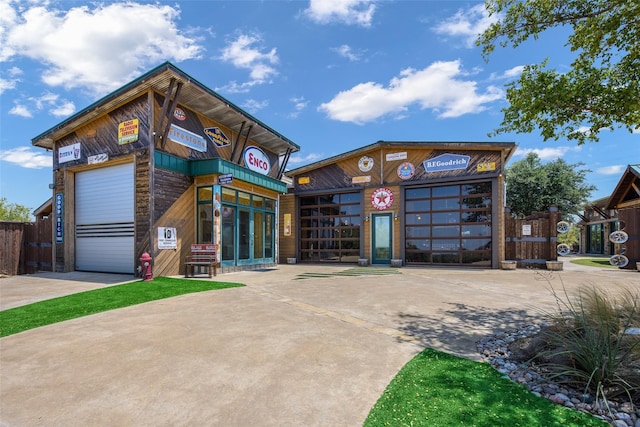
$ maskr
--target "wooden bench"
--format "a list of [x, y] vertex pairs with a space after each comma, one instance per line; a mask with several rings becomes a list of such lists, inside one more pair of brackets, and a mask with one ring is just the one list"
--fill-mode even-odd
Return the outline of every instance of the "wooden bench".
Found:
[[191, 254], [185, 259], [185, 277], [195, 277], [196, 267], [203, 267], [208, 270], [209, 278], [213, 276], [217, 275], [217, 268], [219, 264], [217, 260], [217, 249], [215, 244], [191, 244]]

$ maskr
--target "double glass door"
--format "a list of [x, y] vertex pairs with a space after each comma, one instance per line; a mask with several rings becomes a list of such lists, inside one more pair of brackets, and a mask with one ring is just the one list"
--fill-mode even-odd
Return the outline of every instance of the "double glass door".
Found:
[[223, 205], [222, 224], [222, 266], [241, 265], [274, 262], [274, 214], [249, 208]]

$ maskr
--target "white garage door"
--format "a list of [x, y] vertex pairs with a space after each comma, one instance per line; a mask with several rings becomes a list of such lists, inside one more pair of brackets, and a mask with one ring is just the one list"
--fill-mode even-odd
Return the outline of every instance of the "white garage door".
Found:
[[133, 273], [135, 268], [134, 249], [134, 181], [133, 164], [130, 163], [75, 173], [75, 215], [76, 219], [75, 238], [75, 248], [76, 270], [119, 273]]

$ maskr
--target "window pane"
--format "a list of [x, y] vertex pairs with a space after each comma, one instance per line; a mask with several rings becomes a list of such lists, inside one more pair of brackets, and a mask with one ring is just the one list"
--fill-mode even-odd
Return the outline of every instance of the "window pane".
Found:
[[360, 193], [346, 193], [340, 195], [340, 202], [343, 203], [359, 203], [361, 199], [361, 197]]
[[460, 212], [448, 212], [446, 213], [434, 213], [432, 216], [432, 223], [437, 224], [455, 224], [460, 222]]
[[276, 201], [271, 199], [265, 199], [265, 208], [266, 210], [275, 211], [276, 205]]
[[416, 200], [414, 201], [407, 201], [405, 205], [406, 207], [406, 211], [409, 212], [415, 212], [426, 211], [430, 210], [430, 201], [428, 200]]
[[430, 214], [426, 214], [422, 213], [423, 214], [406, 214], [405, 217], [405, 223], [408, 225], [429, 224], [430, 220]]
[[437, 210], [458, 210], [460, 207], [460, 198], [452, 198], [450, 199], [436, 199], [432, 200], [432, 210], [436, 211]]
[[197, 243], [213, 243], [212, 239], [213, 225], [212, 204], [198, 204], [198, 234]]
[[477, 194], [491, 194], [491, 182], [484, 182], [482, 183], [463, 185], [462, 188], [462, 195]]
[[198, 201], [211, 201], [213, 196], [213, 194], [212, 187], [199, 187], [198, 190]]
[[491, 249], [491, 239], [462, 239], [462, 249], [475, 251], [478, 250], [487, 250]]
[[299, 202], [301, 206], [315, 205], [319, 204], [317, 202], [317, 198], [315, 197], [300, 197], [299, 200]]
[[238, 204], [246, 205], [250, 205], [250, 201], [251, 195], [247, 193], [242, 192], [238, 192]]
[[470, 237], [483, 236], [481, 237], [487, 236], [491, 236], [491, 225], [463, 225], [462, 228], [462, 235], [465, 237], [472, 236]]
[[460, 226], [434, 226], [432, 232], [434, 237], [456, 237], [460, 235]]
[[430, 240], [426, 239], [409, 239], [411, 240], [406, 240], [406, 244], [405, 245], [406, 249], [423, 250], [429, 250], [430, 248]]
[[222, 187], [222, 200], [226, 202], [235, 203], [236, 201], [236, 194], [235, 190], [230, 189]]
[[458, 239], [432, 239], [432, 248], [435, 250], [447, 250], [456, 251], [460, 249], [460, 243]]
[[222, 225], [222, 234], [221, 239], [222, 251], [222, 260], [234, 260], [235, 254], [234, 246], [235, 232], [235, 207], [223, 206]]
[[430, 188], [417, 188], [413, 189], [407, 189], [405, 195], [407, 200], [412, 199], [423, 198], [427, 198], [431, 197], [431, 192]]
[[407, 226], [405, 230], [406, 230], [406, 238], [411, 238], [430, 237], [431, 228], [427, 226], [419, 227], [420, 226], [414, 227]]
[[455, 186], [435, 187], [432, 190], [432, 197], [436, 198], [437, 197], [458, 196], [460, 193], [460, 186], [458, 185], [453, 185]]
[[254, 207], [259, 208], [263, 208], [264, 204], [264, 198], [259, 196], [253, 195], [252, 198], [252, 202]]

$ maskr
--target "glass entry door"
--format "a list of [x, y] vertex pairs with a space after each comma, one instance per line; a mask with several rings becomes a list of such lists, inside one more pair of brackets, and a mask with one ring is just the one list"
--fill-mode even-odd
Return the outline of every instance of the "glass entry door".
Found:
[[372, 264], [390, 264], [392, 255], [392, 214], [372, 214]]

